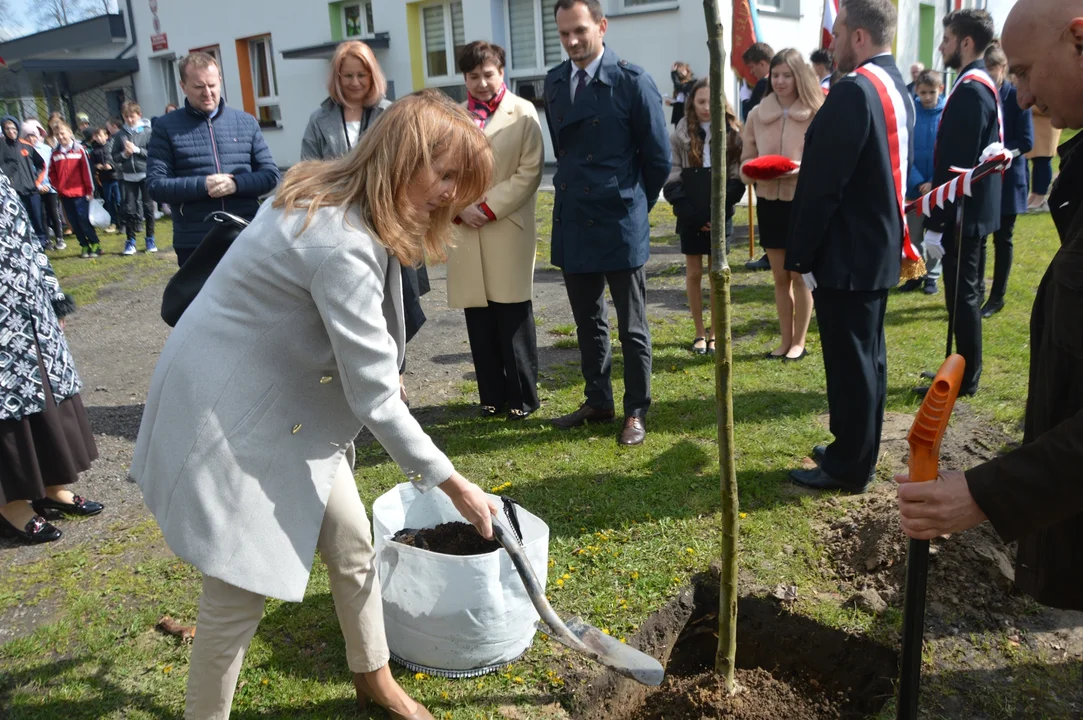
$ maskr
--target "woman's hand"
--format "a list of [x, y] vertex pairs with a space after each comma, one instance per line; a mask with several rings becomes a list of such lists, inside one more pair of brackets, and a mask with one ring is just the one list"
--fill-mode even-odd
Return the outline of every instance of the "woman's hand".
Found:
[[452, 501], [455, 508], [466, 520], [472, 524], [485, 539], [489, 540], [493, 539], [492, 522], [492, 516], [496, 515], [498, 511], [496, 506], [477, 485], [467, 480], [456, 471], [449, 479], [438, 486]]
[[472, 205], [465, 208], [459, 215], [463, 223], [474, 229], [480, 229], [489, 222], [489, 217], [477, 206]]

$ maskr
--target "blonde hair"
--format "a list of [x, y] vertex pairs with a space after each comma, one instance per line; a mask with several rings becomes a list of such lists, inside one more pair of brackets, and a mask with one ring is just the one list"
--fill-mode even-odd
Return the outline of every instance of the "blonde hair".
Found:
[[[338, 160], [301, 162], [286, 172], [272, 205], [287, 212], [307, 208], [303, 231], [319, 208], [358, 205], [364, 222], [375, 232], [375, 238], [404, 264], [418, 266], [425, 257], [444, 262], [452, 235], [452, 220], [468, 205], [478, 201], [488, 189], [493, 171], [493, 158], [487, 139], [467, 112], [438, 90], [423, 90], [397, 101], [384, 111], [351, 152]], [[430, 170], [436, 158], [445, 158], [444, 164], [457, 179], [449, 203], [425, 216], [407, 202], [409, 190], [421, 171]]]
[[370, 107], [375, 105], [386, 95], [387, 83], [385, 77], [372, 51], [368, 45], [360, 41], [348, 41], [340, 44], [337, 48], [331, 60], [328, 87], [330, 97], [337, 104], [344, 107], [347, 105], [339, 74], [346, 59], [351, 57], [360, 61], [369, 77], [370, 85], [369, 92], [362, 102], [362, 107]]
[[[815, 113], [824, 104], [825, 96], [818, 80], [800, 52], [792, 48], [788, 48], [780, 51], [775, 55], [770, 64], [771, 72], [779, 65], [785, 64], [790, 68], [794, 78], [794, 83], [797, 91], [798, 99]], [[770, 79], [771, 75], [769, 72], [768, 79], [768, 92], [774, 92]]]

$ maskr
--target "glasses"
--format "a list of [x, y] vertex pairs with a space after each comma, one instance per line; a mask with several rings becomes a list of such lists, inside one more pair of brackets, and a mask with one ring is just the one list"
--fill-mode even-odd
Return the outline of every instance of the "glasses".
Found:
[[357, 82], [362, 83], [368, 80], [369, 76], [368, 74], [364, 73], [351, 74], [339, 73], [339, 78], [346, 83]]

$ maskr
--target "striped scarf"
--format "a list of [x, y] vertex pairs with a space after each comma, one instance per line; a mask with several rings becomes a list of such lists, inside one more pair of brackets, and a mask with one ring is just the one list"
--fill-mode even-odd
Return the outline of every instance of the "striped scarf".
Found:
[[487, 102], [476, 99], [474, 96], [468, 94], [468, 109], [474, 117], [477, 124], [480, 129], [484, 129], [488, 122], [492, 114], [496, 111], [506, 92], [506, 85], [503, 84], [492, 100]]

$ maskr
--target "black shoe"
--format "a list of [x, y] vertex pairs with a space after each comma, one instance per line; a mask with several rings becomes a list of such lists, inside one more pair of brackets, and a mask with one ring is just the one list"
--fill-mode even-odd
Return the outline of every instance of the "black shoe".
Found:
[[826, 454], [827, 445], [816, 445], [813, 449], [812, 454], [812, 458], [817, 464], [822, 465]]
[[487, 405], [481, 405], [479, 411], [479, 415], [482, 417], [493, 417], [497, 415], [498, 410], [495, 406]]
[[92, 516], [101, 513], [104, 508], [103, 504], [85, 499], [78, 495], [73, 495], [74, 502], [70, 504], [63, 503], [47, 497], [30, 503], [34, 510], [40, 515], [51, 519], [58, 515], [84, 516]]
[[[693, 343], [692, 347], [691, 349], [693, 353], [699, 355], [703, 355], [707, 354], [706, 337], [695, 337]], [[701, 341], [705, 343], [703, 347], [697, 347], [697, 343], [701, 342]]]
[[569, 429], [580, 426], [588, 422], [608, 422], [613, 420], [615, 416], [613, 408], [606, 409], [602, 409], [591, 407], [587, 403], [583, 403], [580, 408], [573, 412], [563, 416], [556, 418], [551, 421], [552, 425], [560, 429]]
[[981, 317], [986, 320], [1002, 310], [1004, 306], [1004, 300], [997, 300], [989, 299], [981, 309]]
[[525, 419], [535, 411], [533, 410], [523, 410], [521, 409], [513, 408], [508, 411], [506, 418], [509, 421], [519, 421]]
[[749, 261], [745, 263], [746, 270], [757, 271], [770, 270], [770, 263], [766, 254], [757, 260]]
[[[918, 386], [911, 389], [913, 393], [922, 397], [925, 397], [930, 389], [930, 386]], [[960, 389], [958, 396], [963, 397], [963, 396], [970, 397], [976, 394], [977, 388], [971, 389]]]
[[39, 544], [59, 540], [63, 533], [46, 521], [44, 517], [35, 516], [28, 522], [23, 530], [19, 530], [5, 519], [0, 516], [0, 537], [15, 538], [30, 544]]
[[938, 286], [935, 280], [930, 281], [926, 280], [924, 285], [923, 292], [927, 295], [932, 295], [937, 294], [938, 290]]
[[924, 278], [917, 278], [908, 280], [897, 289], [901, 292], [912, 292], [917, 290], [923, 286], [925, 282]]
[[782, 357], [783, 362], [794, 362], [802, 360], [809, 355], [807, 349], [803, 348], [802, 352], [797, 356], [791, 357], [784, 355]]
[[786, 355], [776, 355], [772, 352], [767, 352], [764, 357], [769, 360], [782, 360]]
[[808, 470], [798, 469], [789, 472], [789, 478], [796, 484], [813, 489], [822, 490], [839, 490], [853, 494], [860, 494], [866, 492], [869, 482], [858, 485], [837, 480], [824, 472], [820, 467]]
[[919, 376], [923, 379], [934, 380], [936, 377], [936, 373], [931, 371], [922, 371]]

